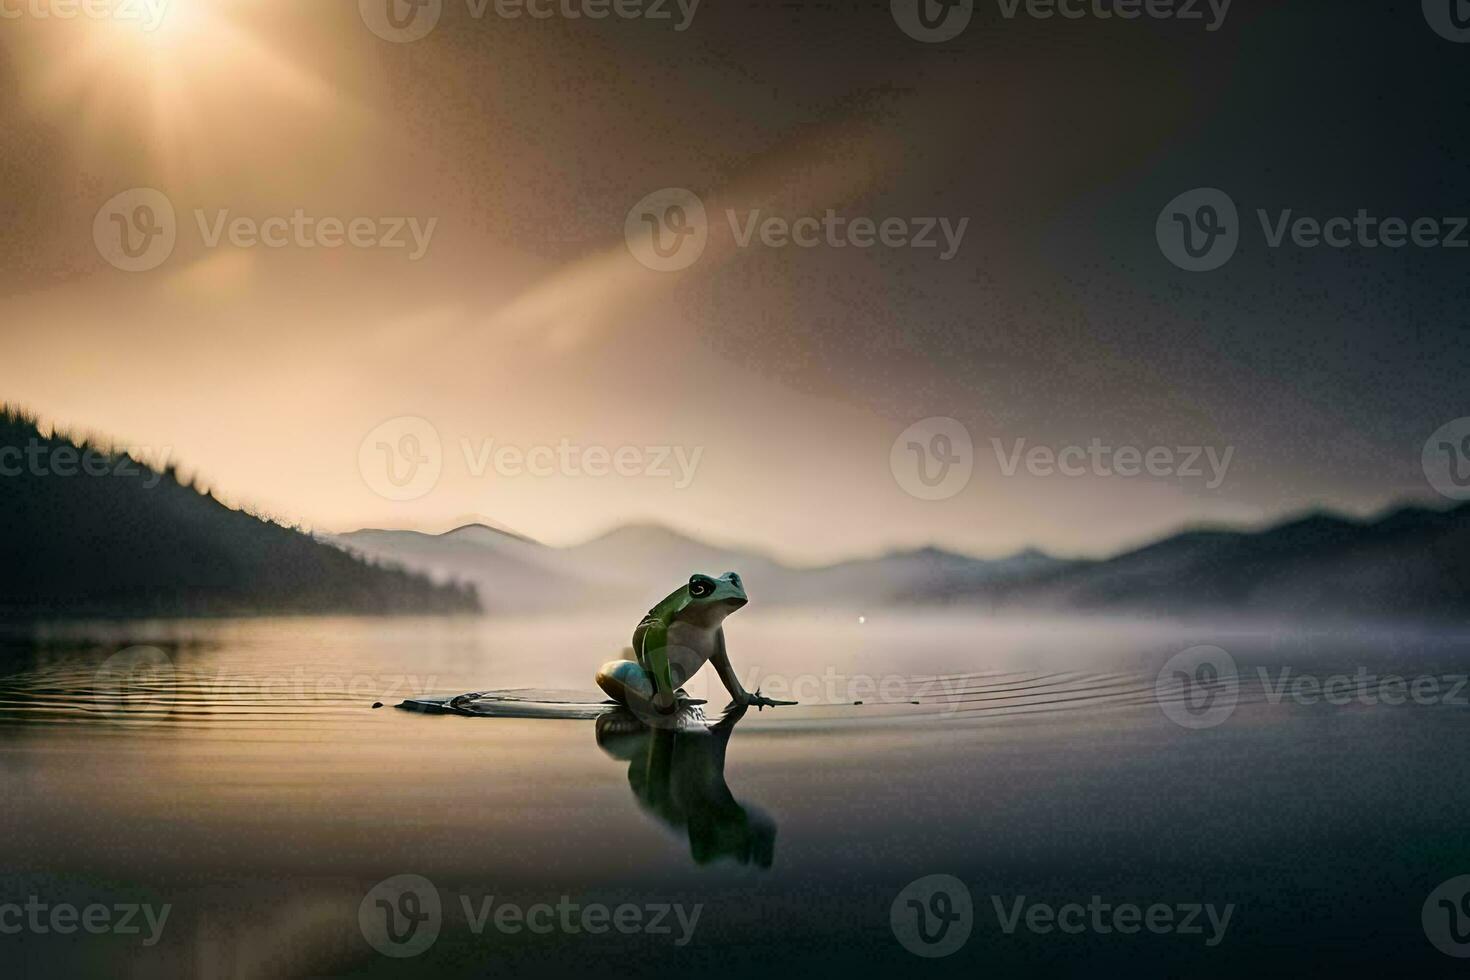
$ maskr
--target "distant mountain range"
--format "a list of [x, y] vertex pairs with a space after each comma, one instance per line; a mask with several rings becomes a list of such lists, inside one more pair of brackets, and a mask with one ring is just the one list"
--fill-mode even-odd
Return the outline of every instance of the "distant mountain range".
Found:
[[1260, 531], [1213, 529], [1188, 531], [1104, 561], [1072, 564], [1012, 580], [906, 596], [910, 601], [945, 601], [996, 608], [1016, 607], [1125, 612], [1181, 616], [1223, 611], [1281, 616], [1361, 617], [1464, 622], [1470, 614], [1470, 504], [1447, 510], [1404, 507], [1372, 520], [1357, 520], [1319, 511]]
[[163, 474], [125, 455], [56, 435], [44, 436], [33, 419], [0, 407], [0, 620], [87, 616], [123, 617], [279, 613], [442, 613], [479, 611], [473, 587], [437, 583], [417, 572], [377, 566], [301, 532], [227, 507], [195, 487], [181, 483], [172, 469]]
[[1037, 610], [1163, 616], [1251, 613], [1288, 616], [1463, 620], [1470, 612], [1470, 504], [1444, 511], [1409, 507], [1367, 522], [1319, 512], [1260, 531], [1193, 529], [1105, 560], [1067, 560], [1030, 550], [999, 560], [986, 560], [929, 547], [815, 568], [793, 568], [753, 550], [716, 547], [657, 525], [629, 525], [575, 547], [554, 548], [484, 525], [470, 525], [437, 535], [408, 531], [363, 530], [334, 537], [343, 547], [374, 560], [398, 562], [441, 579], [474, 582], [491, 612], [533, 612], [552, 608], [650, 605], [696, 572], [740, 571], [754, 600], [769, 605], [862, 609], [889, 606], [952, 606], [986, 611]]
[[943, 587], [955, 581], [952, 570], [985, 564], [976, 560], [929, 549], [867, 562], [855, 561], [818, 569], [794, 569], [754, 550], [725, 548], [702, 542], [659, 525], [628, 525], [576, 546], [557, 549], [478, 523], [435, 535], [413, 531], [364, 529], [330, 538], [354, 553], [374, 560], [398, 563], [430, 574], [438, 580], [474, 582], [489, 611], [515, 613], [580, 607], [647, 608], [687, 580], [693, 571], [738, 571], [761, 604], [865, 606], [877, 601], [896, 601], [904, 592], [920, 592], [925, 586]]
[[1029, 572], [1037, 573], [1069, 564], [1034, 551], [997, 561], [988, 561], [928, 548], [816, 568], [794, 568], [753, 550], [724, 548], [702, 542], [657, 525], [630, 525], [571, 548], [553, 548], [501, 530], [474, 523], [439, 535], [416, 532], [367, 529], [336, 536], [334, 540], [350, 551], [373, 560], [393, 562], [431, 574], [440, 581], [459, 580], [475, 584], [490, 611], [524, 612], [573, 607], [647, 608], [687, 580], [693, 571], [739, 571], [753, 595], [763, 604], [860, 608], [901, 601], [965, 583], [975, 586]]

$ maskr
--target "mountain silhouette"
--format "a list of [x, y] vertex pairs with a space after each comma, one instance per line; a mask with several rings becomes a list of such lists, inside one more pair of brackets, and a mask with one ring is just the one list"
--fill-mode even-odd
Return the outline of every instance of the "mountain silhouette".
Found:
[[473, 524], [443, 534], [365, 529], [336, 536], [332, 539], [350, 551], [376, 560], [398, 562], [440, 577], [453, 577], [476, 584], [491, 611], [527, 612], [574, 607], [649, 608], [696, 571], [738, 571], [749, 584], [754, 599], [764, 605], [839, 607], [853, 611], [907, 600], [910, 596], [934, 593], [1056, 568], [1068, 563], [1033, 550], [1003, 559], [987, 560], [928, 547], [817, 567], [792, 567], [753, 549], [712, 545], [658, 524], [630, 524], [571, 547], [551, 547], [493, 528]]
[[567, 608], [588, 600], [597, 593], [590, 580], [563, 566], [553, 549], [507, 531], [473, 523], [438, 535], [406, 530], [367, 529], [326, 538], [364, 560], [405, 566], [431, 576], [436, 581], [462, 581], [475, 585], [489, 612], [534, 612]]
[[473, 587], [437, 584], [421, 573], [372, 564], [302, 532], [226, 506], [195, 486], [181, 482], [172, 466], [162, 473], [130, 456], [58, 434], [44, 435], [34, 419], [10, 407], [0, 407], [0, 617], [24, 619], [59, 616], [125, 616], [230, 615], [268, 613], [445, 613], [477, 611], [480, 605]]
[[1404, 506], [1374, 520], [1358, 520], [1324, 512], [1314, 512], [1259, 531], [1193, 529], [1103, 561], [1073, 563], [1016, 578], [905, 596], [910, 602], [942, 602], [987, 607], [1121, 612], [1181, 616], [1220, 612], [1316, 617], [1435, 620], [1463, 620], [1470, 611], [1470, 504], [1444, 510]]
[[628, 525], [571, 548], [553, 548], [488, 528], [458, 529], [445, 535], [364, 530], [337, 537], [343, 545], [373, 557], [475, 582], [484, 594], [502, 598], [493, 608], [533, 611], [539, 603], [554, 606], [649, 606], [694, 571], [740, 571], [754, 600], [762, 604], [859, 610], [895, 606], [950, 606], [986, 612], [1025, 611], [1171, 616], [1254, 613], [1306, 617], [1453, 620], [1470, 613], [1470, 504], [1447, 510], [1403, 507], [1374, 520], [1358, 520], [1318, 511], [1260, 530], [1193, 528], [1107, 559], [1062, 559], [1031, 549], [1006, 558], [986, 560], [935, 548], [920, 548], [811, 568], [794, 568], [751, 549], [714, 546], [657, 524]]

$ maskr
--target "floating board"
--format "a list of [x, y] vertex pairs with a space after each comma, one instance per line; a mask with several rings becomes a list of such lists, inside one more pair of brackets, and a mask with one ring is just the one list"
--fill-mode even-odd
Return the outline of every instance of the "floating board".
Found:
[[[598, 693], [539, 689], [514, 689], [498, 691], [472, 692], [453, 696], [409, 698], [396, 706], [401, 709], [430, 714], [452, 714], [471, 717], [528, 718], [574, 720], [596, 720], [615, 712], [622, 712], [627, 722], [636, 727], [642, 727], [633, 713]], [[710, 723], [699, 699], [681, 702], [679, 710], [673, 715], [660, 721], [658, 727], [681, 731], [706, 731]], [[609, 719], [616, 729], [616, 719]]]
[[572, 719], [591, 720], [619, 707], [598, 692], [555, 690], [525, 688], [496, 691], [473, 692], [451, 696], [418, 697], [403, 701], [397, 707], [406, 710], [432, 714], [453, 714], [469, 716]]

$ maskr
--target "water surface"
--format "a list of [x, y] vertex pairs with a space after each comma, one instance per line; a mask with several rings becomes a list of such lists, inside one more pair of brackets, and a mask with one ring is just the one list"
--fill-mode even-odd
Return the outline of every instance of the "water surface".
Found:
[[[1324, 634], [1282, 627], [1228, 630], [1135, 624], [989, 622], [959, 616], [763, 616], [751, 611], [729, 625], [732, 658], [749, 686], [802, 699], [801, 707], [746, 713], [719, 741], [598, 731], [593, 720], [432, 716], [393, 709], [406, 696], [517, 688], [589, 689], [592, 672], [624, 645], [631, 624], [601, 620], [241, 620], [57, 626], [12, 642], [0, 675], [0, 767], [8, 790], [0, 830], [0, 901], [170, 905], [160, 936], [40, 932], [0, 935], [0, 951], [20, 975], [220, 976], [568, 974], [575, 969], [666, 976], [671, 969], [734, 976], [767, 969], [1079, 974], [1108, 969], [1221, 976], [1339, 966], [1451, 966], [1426, 940], [1420, 909], [1438, 883], [1467, 872], [1467, 707], [1446, 696], [1426, 705], [1274, 703], [1257, 667], [1323, 676], [1359, 669], [1448, 678], [1465, 669], [1458, 644], [1385, 631]], [[1094, 896], [1115, 903], [1234, 906], [1224, 936], [1003, 930], [994, 905], [1087, 903]], [[1194, 644], [1219, 644], [1242, 664], [1239, 704], [1223, 723], [1196, 730], [1174, 723], [1156, 695], [1156, 671], [1169, 656]], [[692, 933], [507, 931], [474, 920], [486, 903], [700, 908]], [[974, 897], [973, 933], [945, 959], [919, 960], [894, 937], [890, 908], [908, 883], [933, 873], [957, 877]], [[428, 879], [441, 901], [437, 938], [418, 956], [397, 960], [374, 950], [358, 914], [376, 884], [405, 873]], [[691, 684], [714, 719], [725, 702], [714, 679]]]

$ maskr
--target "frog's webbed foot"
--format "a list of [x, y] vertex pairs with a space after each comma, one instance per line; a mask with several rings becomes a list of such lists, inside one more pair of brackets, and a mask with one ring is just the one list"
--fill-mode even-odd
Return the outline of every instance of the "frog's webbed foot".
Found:
[[799, 702], [778, 700], [769, 698], [763, 696], [758, 688], [754, 694], [747, 694], [746, 699], [746, 705], [757, 707], [758, 711], [767, 706], [790, 706], [797, 705]]

